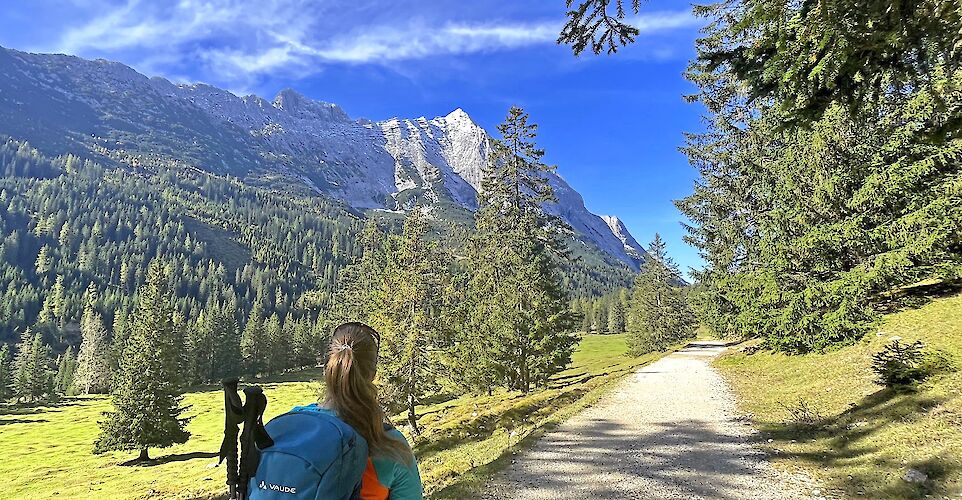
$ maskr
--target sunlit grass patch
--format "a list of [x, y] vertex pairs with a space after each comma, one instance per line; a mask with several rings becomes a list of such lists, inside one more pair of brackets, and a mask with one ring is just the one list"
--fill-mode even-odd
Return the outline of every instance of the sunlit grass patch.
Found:
[[[102, 412], [112, 409], [108, 396], [67, 398], [56, 405], [31, 407], [0, 406], [0, 453], [9, 458], [0, 462], [0, 477], [6, 478], [0, 498], [48, 498], [57, 496], [75, 498], [215, 498], [223, 496], [225, 476], [224, 467], [214, 467], [223, 433], [223, 396], [218, 386], [195, 388], [185, 396], [191, 438], [187, 443], [163, 450], [150, 450], [155, 462], [146, 466], [121, 466], [137, 454], [114, 452], [98, 456], [91, 453]], [[417, 408], [423, 435], [415, 443], [427, 491], [437, 492], [448, 486], [442, 496], [464, 498], [462, 494], [483, 483], [517, 444], [595, 401], [605, 389], [638, 366], [657, 358], [656, 354], [638, 358], [626, 357], [624, 335], [586, 336], [573, 356], [572, 367], [553, 378], [548, 388], [527, 394], [499, 391], [490, 396], [436, 397], [434, 403]], [[269, 400], [265, 418], [270, 418], [297, 405], [316, 401], [322, 385], [320, 369], [260, 381]]]
[[[881, 350], [894, 336], [906, 343], [921, 340], [928, 350], [943, 350], [958, 365], [962, 360], [962, 294], [952, 297], [935, 299], [919, 308], [886, 315], [877, 333], [855, 345], [825, 354], [794, 356], [761, 352], [753, 354], [737, 353], [725, 356], [716, 362], [739, 396], [741, 408], [752, 415], [762, 428], [767, 447], [774, 455], [776, 462], [784, 466], [804, 469], [823, 482], [825, 486], [853, 497], [902, 499], [938, 495], [958, 496], [962, 491], [962, 372], [941, 374], [921, 383], [915, 391], [897, 391], [881, 388], [871, 368], [872, 354]], [[904, 479], [909, 470], [915, 470], [929, 477], [925, 482], [911, 482]]]

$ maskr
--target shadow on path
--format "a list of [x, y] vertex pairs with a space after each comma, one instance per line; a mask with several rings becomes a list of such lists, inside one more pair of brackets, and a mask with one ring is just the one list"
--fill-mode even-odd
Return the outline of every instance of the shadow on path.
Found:
[[[718, 433], [703, 422], [692, 420], [683, 420], [653, 424], [651, 431], [641, 434], [609, 420], [596, 419], [577, 429], [567, 429], [547, 435], [526, 455], [524, 466], [507, 472], [515, 484], [526, 485], [524, 498], [557, 498], [552, 492], [563, 492], [569, 498], [617, 498], [700, 497], [722, 499], [747, 498], [743, 487], [762, 473], [757, 464], [764, 459], [760, 452], [747, 444], [745, 438]], [[505, 498], [496, 491], [484, 498]]]

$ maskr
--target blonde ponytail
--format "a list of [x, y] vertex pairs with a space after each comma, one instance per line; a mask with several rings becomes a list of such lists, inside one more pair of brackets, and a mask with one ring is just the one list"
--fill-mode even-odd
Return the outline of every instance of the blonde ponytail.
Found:
[[373, 382], [376, 372], [379, 335], [373, 328], [362, 323], [345, 323], [336, 328], [331, 339], [328, 360], [325, 367], [325, 383], [327, 390], [325, 405], [335, 411], [339, 417], [354, 428], [367, 442], [370, 454], [384, 454], [406, 463], [413, 459], [411, 452], [402, 442], [387, 435], [384, 429], [384, 414], [379, 403], [377, 389]]

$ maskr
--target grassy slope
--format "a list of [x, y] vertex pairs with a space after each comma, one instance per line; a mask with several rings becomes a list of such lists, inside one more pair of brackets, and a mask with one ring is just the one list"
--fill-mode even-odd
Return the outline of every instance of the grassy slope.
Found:
[[[887, 315], [876, 333], [856, 345], [826, 354], [798, 356], [764, 353], [727, 355], [716, 363], [733, 386], [741, 401], [742, 409], [752, 414], [761, 427], [777, 462], [785, 466], [805, 469], [829, 488], [848, 496], [871, 498], [916, 498], [930, 494], [958, 496], [962, 491], [962, 372], [951, 373], [926, 382], [913, 393], [896, 393], [876, 385], [870, 367], [871, 355], [881, 349], [895, 335], [906, 341], [922, 340], [930, 349], [941, 349], [952, 357], [956, 366], [962, 366], [962, 295], [934, 300], [920, 308]], [[797, 406], [801, 400], [815, 409], [821, 417], [813, 429], [799, 424], [784, 405]], [[908, 483], [901, 478], [910, 467], [926, 472], [930, 479], [924, 484]]]
[[[91, 445], [98, 432], [97, 421], [103, 411], [110, 409], [108, 397], [69, 398], [52, 407], [19, 408], [0, 405], [0, 455], [8, 458], [0, 462], [0, 477], [5, 478], [1, 498], [43, 498], [58, 496], [79, 498], [214, 497], [223, 491], [224, 469], [212, 468], [222, 435], [222, 393], [214, 387], [186, 394], [185, 403], [190, 406], [192, 440], [166, 450], [152, 450], [152, 456], [159, 457], [156, 464], [145, 467], [121, 466], [133, 453], [112, 453], [100, 456], [91, 455]], [[623, 336], [586, 336], [575, 354], [572, 367], [557, 376], [546, 390], [524, 395], [517, 393], [497, 393], [489, 397], [466, 397], [440, 402], [419, 409], [424, 434], [415, 447], [428, 492], [448, 488], [437, 496], [463, 498], [503, 463], [502, 454], [525, 438], [596, 400], [604, 389], [636, 367], [657, 358], [653, 355], [635, 359], [624, 357], [625, 346]], [[269, 399], [268, 418], [294, 406], [316, 400], [321, 384], [309, 380], [319, 378], [318, 370], [289, 376], [289, 380], [263, 384]]]

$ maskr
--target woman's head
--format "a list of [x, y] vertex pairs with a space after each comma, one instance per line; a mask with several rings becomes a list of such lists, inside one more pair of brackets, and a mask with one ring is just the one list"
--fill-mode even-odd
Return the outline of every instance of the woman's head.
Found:
[[[371, 453], [384, 452], [396, 456], [410, 455], [402, 443], [387, 436], [384, 430], [384, 415], [378, 400], [377, 390], [373, 382], [376, 374], [378, 351], [380, 336], [373, 328], [362, 323], [353, 322], [340, 325], [334, 331], [331, 339], [328, 359], [325, 368], [325, 383], [327, 388], [326, 405], [335, 411], [339, 417], [354, 428], [367, 442]], [[401, 449], [406, 453], [400, 454]]]
[[[355, 364], [361, 375], [370, 382], [373, 382], [376, 372], [377, 361], [380, 336], [374, 329], [367, 325], [357, 322], [349, 322], [336, 327], [331, 338], [329, 353], [329, 360], [326, 371], [330, 371], [332, 366], [330, 362], [345, 363]], [[327, 387], [331, 388], [330, 379]], [[341, 370], [345, 373], [350, 370]], [[340, 372], [335, 372], [336, 377]]]

